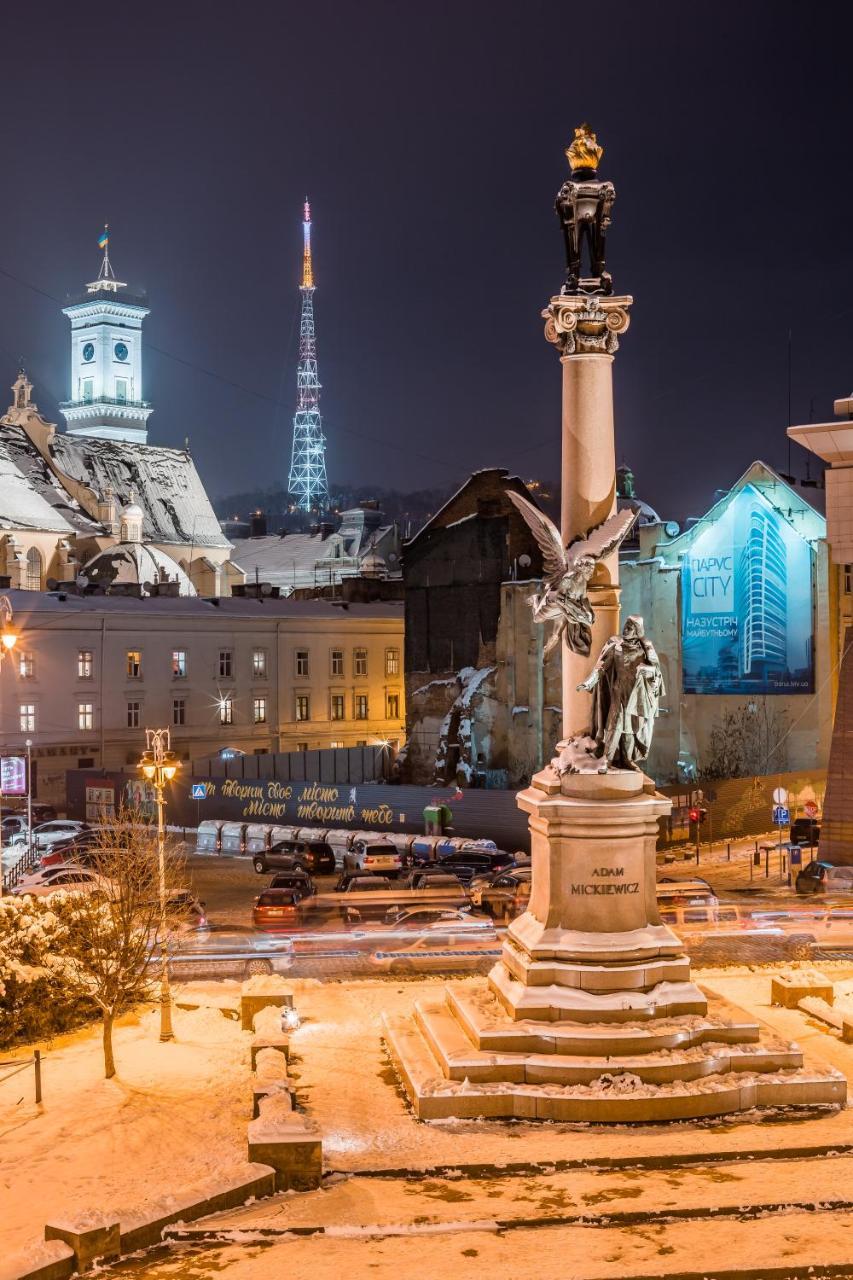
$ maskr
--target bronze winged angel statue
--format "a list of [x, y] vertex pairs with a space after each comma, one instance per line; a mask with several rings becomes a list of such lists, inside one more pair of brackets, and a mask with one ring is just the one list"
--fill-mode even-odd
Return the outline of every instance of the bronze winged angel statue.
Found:
[[544, 576], [541, 590], [530, 597], [534, 620], [542, 624], [553, 620], [557, 624], [542, 653], [547, 657], [564, 635], [570, 650], [582, 656], [590, 656], [592, 637], [591, 629], [595, 616], [587, 594], [587, 586], [598, 562], [614, 552], [630, 530], [637, 514], [629, 510], [617, 512], [582, 538], [577, 539], [564, 548], [559, 531], [550, 519], [527, 499], [508, 489], [506, 493], [529, 527], [542, 553]]

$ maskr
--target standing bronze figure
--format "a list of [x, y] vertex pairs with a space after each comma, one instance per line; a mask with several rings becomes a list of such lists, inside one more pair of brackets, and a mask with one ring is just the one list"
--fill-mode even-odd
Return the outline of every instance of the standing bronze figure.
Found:
[[[615, 188], [611, 182], [598, 180], [597, 168], [604, 151], [590, 126], [582, 123], [574, 132], [574, 139], [566, 151], [572, 173], [571, 178], [563, 183], [556, 200], [556, 209], [564, 234], [567, 268], [563, 294], [611, 294], [613, 290], [611, 275], [605, 270], [605, 249], [606, 233], [611, 221], [611, 211], [615, 198]], [[585, 245], [589, 262], [589, 275], [582, 275], [582, 260]]]
[[654, 725], [664, 687], [662, 672], [654, 646], [645, 636], [643, 618], [632, 614], [625, 622], [621, 636], [613, 636], [605, 644], [589, 677], [576, 688], [594, 693], [590, 734], [595, 741], [602, 761], [599, 772], [607, 772], [609, 767], [637, 769], [648, 756]]

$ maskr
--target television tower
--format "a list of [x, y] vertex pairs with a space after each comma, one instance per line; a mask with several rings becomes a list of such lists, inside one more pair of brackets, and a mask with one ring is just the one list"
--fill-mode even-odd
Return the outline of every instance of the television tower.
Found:
[[299, 361], [297, 373], [297, 408], [293, 422], [293, 437], [288, 492], [300, 508], [307, 511], [316, 510], [328, 505], [328, 490], [325, 460], [325, 442], [319, 405], [319, 390], [313, 305], [314, 283], [311, 248], [311, 218], [310, 205], [306, 199], [304, 206], [303, 229], [304, 238], [303, 265]]

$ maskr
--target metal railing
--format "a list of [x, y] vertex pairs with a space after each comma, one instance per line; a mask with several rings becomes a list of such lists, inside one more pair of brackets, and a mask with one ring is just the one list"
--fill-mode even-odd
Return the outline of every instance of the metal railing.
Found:
[[17, 863], [2, 873], [2, 886], [4, 894], [10, 892], [23, 878], [37, 867], [40, 861], [43, 851], [34, 844], [26, 849]]

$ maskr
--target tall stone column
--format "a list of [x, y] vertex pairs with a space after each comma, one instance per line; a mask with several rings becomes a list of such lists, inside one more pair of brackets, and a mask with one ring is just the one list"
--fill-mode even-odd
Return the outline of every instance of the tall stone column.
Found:
[[[558, 348], [563, 369], [562, 398], [562, 492], [561, 532], [564, 546], [585, 535], [609, 517], [616, 509], [615, 472], [615, 442], [612, 379], [613, 359], [619, 345], [619, 336], [629, 327], [632, 297], [554, 296], [543, 313], [546, 339]], [[597, 654], [608, 637], [619, 629], [618, 551], [599, 565], [589, 587], [589, 598], [597, 619], [593, 628], [592, 655]], [[577, 692], [577, 684], [588, 676], [593, 660], [574, 653], [564, 641], [562, 659], [563, 681], [563, 738], [585, 733], [589, 714], [589, 695]]]

